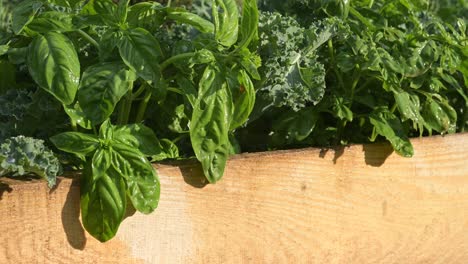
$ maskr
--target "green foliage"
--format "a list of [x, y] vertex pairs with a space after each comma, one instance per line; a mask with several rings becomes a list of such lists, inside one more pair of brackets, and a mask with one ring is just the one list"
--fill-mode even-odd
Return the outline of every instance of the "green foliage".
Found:
[[153, 2], [100, 0], [26, 0], [10, 6], [11, 12], [0, 13], [5, 23], [0, 28], [0, 130], [2, 139], [19, 134], [51, 140], [57, 148], [72, 157], [70, 165], [82, 169], [81, 204], [83, 226], [96, 238], [104, 242], [114, 237], [124, 217], [128, 199], [139, 212], [150, 213], [157, 207], [160, 190], [157, 174], [150, 161], [195, 157], [199, 160], [207, 179], [213, 183], [221, 180], [228, 156], [238, 152], [309, 146], [319, 146], [387, 140], [401, 156], [414, 155], [409, 137], [464, 131], [468, 118], [468, 69], [466, 4], [462, 1], [444, 1], [453, 5], [439, 5], [434, 1], [301, 0], [271, 1], [198, 0], [194, 1], [178, 1]]
[[0, 176], [10, 176], [15, 177], [33, 174], [37, 175], [47, 180], [49, 188], [52, 188], [56, 183], [56, 177], [62, 173], [62, 168], [56, 156], [44, 145], [44, 141], [42, 140], [21, 136], [17, 136], [5, 140], [0, 146]]
[[[444, 1], [447, 5], [434, 1], [343, 1], [339, 0], [315, 1], [290, 0], [286, 1], [259, 1], [260, 9], [274, 12], [262, 12], [259, 25], [260, 39], [259, 47], [263, 62], [259, 71], [263, 81], [256, 83], [257, 101], [248, 126], [237, 132], [243, 150], [258, 150], [249, 138], [255, 135], [256, 143], [267, 149], [309, 146], [328, 146], [336, 144], [359, 143], [385, 139], [391, 143], [396, 152], [404, 156], [414, 155], [409, 138], [416, 136], [452, 133], [464, 130], [467, 122], [467, 77], [466, 64], [467, 58], [466, 23], [467, 5], [462, 1]], [[323, 94], [314, 98], [313, 89], [308, 89], [306, 79], [292, 78], [295, 68], [289, 65], [292, 57], [305, 61], [310, 60], [311, 69], [301, 76], [309, 76]], [[311, 59], [303, 54], [303, 50], [313, 50]]]
[[[0, 117], [3, 126], [14, 128], [2, 130], [2, 138], [21, 131], [22, 126], [50, 141], [61, 151], [73, 156], [72, 166], [83, 169], [81, 196], [82, 221], [85, 228], [100, 241], [107, 241], [115, 235], [124, 216], [128, 198], [137, 211], [151, 213], [158, 205], [160, 189], [157, 173], [149, 161], [186, 157], [194, 154], [200, 161], [209, 180], [214, 183], [222, 177], [227, 158], [232, 152], [230, 139], [234, 130], [245, 123], [254, 106], [255, 91], [251, 78], [260, 78], [257, 70], [259, 64], [253, 43], [257, 40], [258, 11], [254, 0], [247, 0], [241, 13], [235, 0], [217, 0], [211, 2], [212, 17], [203, 17], [182, 7], [169, 6], [147, 1], [130, 6], [129, 1], [95, 0], [88, 1], [70, 0], [26, 0], [12, 8], [11, 18], [0, 41], [0, 66], [2, 78], [0, 82]], [[41, 134], [33, 130], [33, 123], [26, 122], [33, 112], [38, 121], [49, 120], [41, 115], [49, 113], [52, 120], [59, 115], [66, 118], [49, 125], [51, 130]], [[39, 98], [43, 96], [54, 99], [54, 115]], [[43, 94], [36, 98], [39, 91]]]

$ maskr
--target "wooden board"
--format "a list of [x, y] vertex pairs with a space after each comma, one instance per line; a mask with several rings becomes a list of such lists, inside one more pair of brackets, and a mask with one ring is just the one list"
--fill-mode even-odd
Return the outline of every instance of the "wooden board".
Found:
[[413, 140], [415, 151], [414, 158], [403, 158], [393, 153], [388, 145], [357, 145], [334, 150], [309, 149], [238, 155], [230, 159], [224, 179], [216, 185], [205, 185], [200, 169], [195, 163], [191, 162], [176, 166], [158, 165], [162, 188], [162, 199], [156, 212], [148, 216], [136, 213], [124, 221], [116, 238], [103, 245], [85, 233], [79, 221], [79, 186], [70, 179], [62, 179], [57, 188], [49, 192], [44, 182], [34, 181], [29, 182], [5, 180], [0, 188], [0, 263], [205, 263], [461, 263], [468, 263], [468, 134], [418, 139]]

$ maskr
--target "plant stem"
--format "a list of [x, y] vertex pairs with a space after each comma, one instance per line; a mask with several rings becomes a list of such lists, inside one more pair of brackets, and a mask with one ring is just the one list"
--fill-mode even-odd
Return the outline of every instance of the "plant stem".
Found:
[[99, 45], [97, 41], [92, 38], [92, 37], [82, 30], [78, 30], [77, 32], [90, 43], [97, 48], [99, 48]]
[[184, 53], [176, 55], [172, 57], [171, 57], [165, 61], [160, 64], [161, 70], [161, 71], [168, 67], [171, 64], [179, 60], [186, 59], [191, 57], [195, 55], [197, 53], [193, 52], [188, 52], [190, 53]]
[[147, 107], [149, 101], [150, 101], [152, 94], [152, 90], [150, 86], [149, 85], [145, 85], [146, 89], [145, 95], [143, 99], [140, 103], [139, 107], [135, 121], [135, 123], [139, 123], [143, 121], [144, 117]]
[[75, 121], [71, 118], [70, 117], [71, 126], [73, 131], [76, 132], [78, 131], [78, 129], [76, 121]]
[[133, 98], [132, 90], [133, 86], [133, 82], [130, 82], [129, 87], [129, 89], [122, 101], [121, 104], [119, 112], [118, 121], [117, 121], [119, 125], [124, 125], [128, 123], [131, 110], [131, 109]]
[[343, 89], [344, 91], [346, 90], [345, 87], [344, 82], [341, 75], [338, 70], [335, 63], [335, 54], [333, 45], [333, 41], [331, 39], [329, 40], [328, 41], [328, 45], [330, 58], [333, 69], [340, 85]]

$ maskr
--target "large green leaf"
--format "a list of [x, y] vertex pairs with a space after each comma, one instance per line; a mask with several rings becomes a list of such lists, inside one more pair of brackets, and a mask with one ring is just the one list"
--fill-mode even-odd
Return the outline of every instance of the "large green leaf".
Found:
[[191, 122], [190, 135], [193, 148], [197, 158], [201, 162], [205, 175], [210, 182], [214, 183], [222, 177], [229, 153], [230, 146], [229, 139], [229, 129], [232, 118], [233, 110], [231, 95], [223, 78], [217, 69], [210, 65], [206, 69], [199, 83], [199, 94], [194, 106]]
[[51, 31], [64, 32], [73, 31], [79, 29], [74, 26], [73, 21], [73, 15], [62, 12], [54, 11], [50, 11], [46, 12], [40, 14], [36, 17], [28, 24], [28, 28], [34, 31], [41, 33], [46, 33]]
[[43, 5], [42, 1], [36, 0], [26, 0], [24, 1], [20, 1], [15, 7], [12, 12], [12, 24], [11, 26], [15, 34], [19, 34], [23, 31], [24, 27], [30, 23], [39, 10]]
[[50, 93], [63, 104], [66, 105], [73, 103], [78, 87], [80, 76], [80, 64], [77, 53], [71, 41], [66, 36], [59, 33], [51, 32], [44, 35], [37, 35], [29, 46], [28, 55], [28, 65], [31, 76], [38, 85], [45, 90]]
[[142, 28], [133, 28], [123, 32], [123, 36], [118, 45], [121, 56], [125, 63], [142, 78], [147, 81], [152, 81], [157, 84], [161, 78], [159, 63], [162, 57], [162, 53], [158, 42], [154, 36], [149, 32]]
[[130, 146], [123, 144], [113, 144], [112, 149], [112, 167], [120, 176], [124, 178], [127, 185], [127, 193], [134, 207], [140, 212], [147, 214], [151, 213], [158, 205], [160, 194], [160, 184], [155, 170], [145, 156], [132, 146]]
[[83, 128], [88, 129], [92, 129], [92, 125], [90, 120], [88, 119], [78, 103], [77, 104], [70, 106], [64, 106], [65, 113], [69, 116], [72, 121], [77, 124]]
[[239, 11], [235, 0], [215, 0], [215, 4], [213, 4], [213, 16], [215, 35], [216, 40], [222, 45], [226, 47], [230, 47], [236, 43], [238, 38]]
[[162, 10], [164, 8], [160, 3], [154, 2], [140, 2], [130, 7], [127, 17], [127, 22], [133, 27], [139, 27], [147, 29], [152, 31], [157, 29], [165, 22], [165, 18], [164, 13]]
[[136, 77], [134, 72], [130, 70], [123, 64], [119, 62], [114, 62], [110, 63], [103, 63], [91, 66], [83, 74], [83, 76], [78, 94], [78, 101], [87, 118], [94, 124], [99, 124], [108, 118], [113, 112], [116, 105], [120, 100], [128, 91]]
[[400, 155], [405, 157], [409, 157], [413, 156], [414, 152], [413, 147], [406, 134], [399, 119], [390, 111], [385, 107], [381, 107], [376, 109], [371, 113], [369, 118], [371, 123], [375, 128], [377, 133], [385, 137], [392, 145], [395, 151]]
[[419, 130], [421, 135], [423, 131], [424, 125], [424, 120], [420, 113], [421, 109], [420, 103], [418, 95], [409, 93], [402, 91], [395, 91], [394, 93], [395, 101], [402, 116], [404, 121], [408, 119], [412, 120]]
[[249, 116], [253, 109], [255, 102], [255, 91], [254, 86], [248, 74], [244, 70], [240, 70], [238, 74], [237, 79], [238, 79], [239, 87], [233, 87], [240, 90], [239, 95], [234, 101], [234, 110], [231, 124], [230, 125], [230, 129], [232, 130], [244, 124], [247, 120]]
[[258, 30], [259, 14], [257, 6], [257, 0], [244, 0], [243, 3], [242, 15], [240, 31], [241, 39], [241, 44], [238, 45], [242, 48], [248, 46], [252, 40], [258, 39]]
[[[111, 167], [105, 171], [100, 171], [100, 178], [95, 178], [90, 171], [96, 171], [88, 168], [84, 171], [81, 186], [81, 213], [83, 225], [90, 234], [101, 242], [104, 242], [114, 237], [124, 217], [126, 208], [126, 187], [123, 178]], [[110, 156], [108, 149], [104, 152], [96, 152], [96, 156], [92, 162], [92, 166], [96, 168], [102, 167], [102, 164], [110, 163]]]
[[67, 152], [85, 156], [90, 153], [96, 150], [99, 146], [99, 140], [96, 136], [82, 133], [78, 132], [65, 132], [54, 136], [53, 135], [50, 139], [58, 149]]
[[177, 22], [187, 24], [192, 26], [201, 32], [206, 33], [213, 33], [214, 31], [214, 24], [209, 21], [201, 17], [182, 8], [168, 8], [165, 10], [167, 13], [167, 18], [177, 21]]
[[132, 147], [137, 149], [146, 156], [151, 156], [160, 154], [162, 151], [162, 147], [159, 141], [154, 133], [151, 129], [147, 127], [142, 124], [128, 124], [130, 125], [119, 126], [115, 127], [114, 132], [114, 140], [118, 141], [124, 144]]
[[424, 104], [422, 112], [425, 122], [425, 126], [430, 130], [434, 130], [440, 133], [455, 133], [456, 131], [457, 113], [449, 103], [445, 100], [436, 100], [429, 98]]

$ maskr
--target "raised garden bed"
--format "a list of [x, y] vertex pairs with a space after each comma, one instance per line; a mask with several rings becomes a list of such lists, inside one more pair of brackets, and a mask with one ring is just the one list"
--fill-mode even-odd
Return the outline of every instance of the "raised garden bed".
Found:
[[385, 144], [357, 145], [332, 150], [310, 149], [237, 155], [230, 159], [223, 180], [214, 185], [204, 185], [202, 169], [194, 163], [183, 163], [176, 165], [157, 165], [160, 177], [162, 194], [158, 210], [148, 216], [137, 213], [125, 220], [115, 238], [106, 243], [100, 243], [84, 231], [79, 220], [79, 186], [75, 178], [62, 178], [55, 189], [49, 190], [44, 181], [18, 181], [2, 178], [0, 190], [0, 263], [428, 263], [465, 263], [468, 258], [468, 152], [468, 133], [443, 137], [439, 136], [412, 140], [415, 151], [414, 158], [404, 158], [393, 153], [391, 146]]

